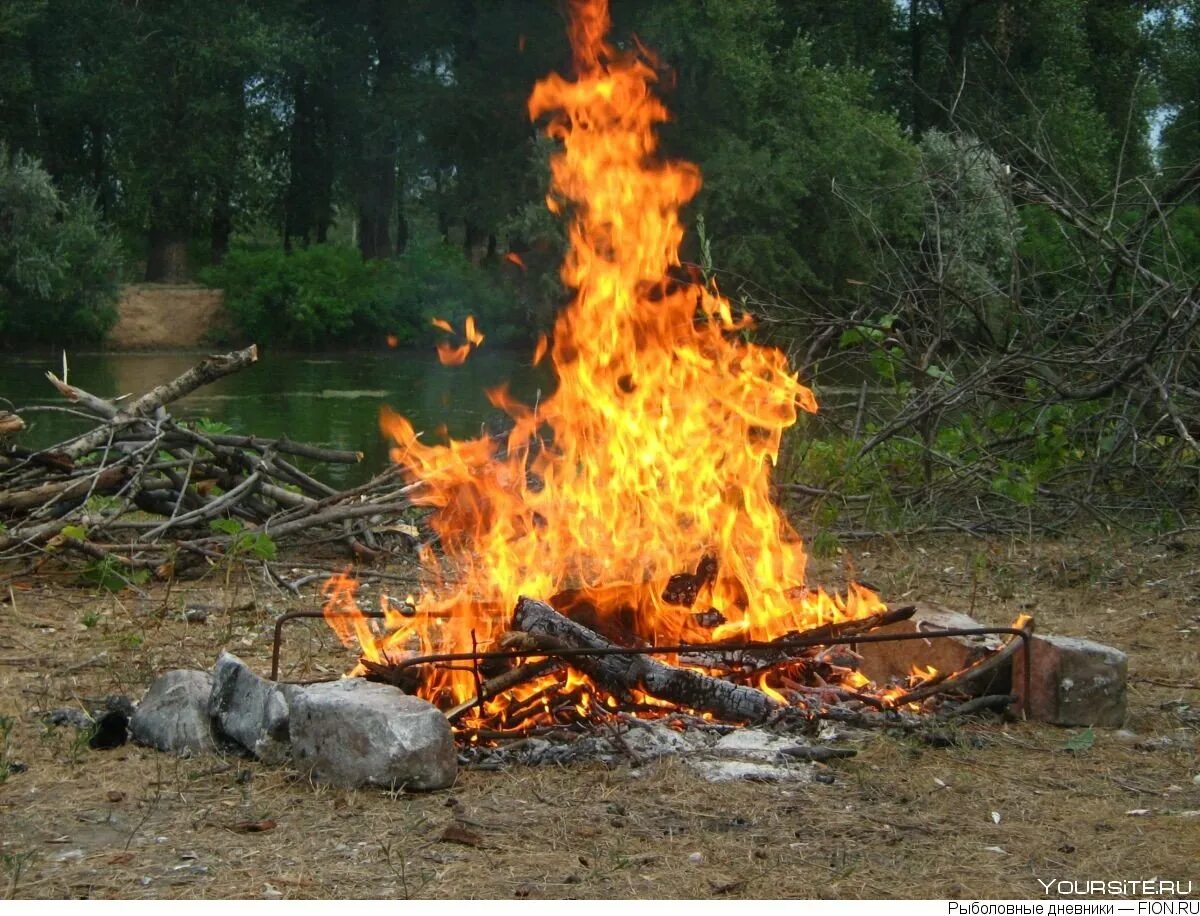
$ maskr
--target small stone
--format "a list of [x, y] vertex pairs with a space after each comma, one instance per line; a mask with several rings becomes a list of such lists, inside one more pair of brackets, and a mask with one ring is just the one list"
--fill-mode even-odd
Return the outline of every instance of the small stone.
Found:
[[67, 726], [82, 730], [91, 728], [94, 724], [94, 720], [82, 710], [74, 707], [68, 707], [52, 710], [43, 717], [48, 725], [60, 727]]
[[441, 789], [453, 785], [457, 769], [457, 756], [450, 726], [443, 714], [429, 702], [409, 695], [392, 686], [350, 678], [313, 685], [297, 692], [292, 702], [290, 728], [294, 761], [299, 769], [316, 780], [350, 788], [368, 785], [419, 790]]
[[290, 754], [289, 721], [291, 699], [301, 693], [301, 688], [274, 683], [256, 675], [236, 656], [227, 652], [221, 652], [214, 671], [212, 690], [206, 711], [215, 721], [218, 732], [232, 739], [265, 763], [282, 763]]
[[133, 738], [138, 743], [182, 756], [190, 756], [216, 752], [216, 748], [208, 706], [214, 678], [208, 672], [178, 669], [167, 672], [156, 679], [146, 693], [134, 714], [131, 723]]
[[209, 616], [209, 608], [206, 606], [191, 606], [185, 609], [183, 616], [184, 621], [191, 624], [205, 624]]
[[1192, 781], [1195, 785], [1200, 786], [1200, 774], [1198, 774], [1194, 776]]
[[1032, 719], [1058, 725], [1119, 728], [1124, 724], [1126, 712], [1126, 682], [1128, 659], [1126, 654], [1114, 648], [1082, 638], [1035, 635], [1030, 645], [1030, 695], [1025, 697], [1025, 652], [1017, 651], [1013, 659], [1012, 686], [1018, 697], [1018, 709]]

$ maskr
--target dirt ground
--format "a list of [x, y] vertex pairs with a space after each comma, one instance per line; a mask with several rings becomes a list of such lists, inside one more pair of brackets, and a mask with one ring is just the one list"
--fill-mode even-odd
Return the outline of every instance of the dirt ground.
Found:
[[210, 335], [225, 322], [223, 291], [200, 286], [144, 283], [123, 287], [118, 307], [118, 320], [106, 339], [106, 347], [117, 350], [173, 349], [183, 347], [200, 347], [207, 343]]
[[[963, 725], [956, 745], [934, 748], [917, 737], [872, 736], [857, 757], [831, 764], [832, 784], [706, 783], [680, 762], [462, 772], [453, 789], [421, 796], [312, 786], [289, 771], [238, 758], [182, 760], [131, 745], [108, 751], [90, 750], [74, 729], [44, 725], [43, 713], [121, 692], [137, 698], [156, 674], [173, 667], [210, 667], [220, 647], [231, 648], [264, 674], [268, 670], [272, 619], [286, 609], [319, 606], [314, 583], [300, 600], [245, 574], [156, 587], [146, 596], [100, 593], [51, 574], [0, 581], [0, 710], [9, 732], [0, 743], [0, 895], [39, 898], [412, 897], [471, 898], [550, 897], [1043, 898], [1042, 881], [1159, 879], [1200, 882], [1200, 663], [1200, 542], [1119, 543], [1098, 535], [1066, 541], [976, 541], [930, 538], [859, 545], [852, 560], [860, 578], [878, 587], [892, 604], [926, 598], [968, 611], [987, 623], [1008, 623], [1022, 610], [1035, 615], [1040, 631], [1089, 636], [1127, 650], [1131, 659], [1127, 732], [1097, 731], [1091, 748], [1074, 752], [1064, 747], [1080, 731], [994, 720]], [[319, 621], [293, 628], [284, 648], [288, 677], [334, 675], [350, 662]], [[846, 560], [814, 562], [813, 579], [835, 585], [845, 577]], [[211, 604], [206, 623], [184, 623], [186, 608]]]

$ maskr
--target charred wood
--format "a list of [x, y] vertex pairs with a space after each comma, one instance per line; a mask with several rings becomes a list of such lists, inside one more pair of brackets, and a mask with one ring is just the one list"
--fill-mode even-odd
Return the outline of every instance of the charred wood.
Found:
[[[631, 700], [635, 692], [643, 692], [657, 699], [733, 722], [762, 722], [782, 706], [760, 690], [723, 681], [687, 668], [676, 668], [644, 655], [571, 656], [567, 662], [592, 677], [598, 685], [622, 700]], [[576, 622], [562, 615], [548, 604], [524, 597], [518, 601], [514, 616], [514, 627], [537, 637], [547, 637], [566, 647], [592, 650], [614, 648], [614, 644]]]

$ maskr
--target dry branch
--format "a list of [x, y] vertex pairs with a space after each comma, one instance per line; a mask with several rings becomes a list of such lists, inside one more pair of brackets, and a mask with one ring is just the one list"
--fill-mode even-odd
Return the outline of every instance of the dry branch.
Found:
[[[77, 406], [70, 411], [94, 419], [90, 431], [35, 452], [3, 437], [0, 441], [0, 518], [6, 530], [0, 537], [0, 561], [65, 546], [78, 555], [112, 562], [126, 568], [176, 569], [168, 560], [182, 552], [211, 562], [236, 547], [242, 531], [266, 533], [273, 541], [344, 541], [357, 553], [379, 554], [381, 542], [400, 543], [395, 537], [371, 531], [380, 523], [388, 523], [411, 506], [391, 469], [370, 482], [342, 493], [286, 460], [283, 455], [321, 464], [361, 462], [363, 453], [277, 439], [235, 435], [208, 435], [174, 420], [166, 406], [209, 383], [255, 363], [258, 351], [253, 347], [205, 359], [176, 378], [129, 401], [105, 399], [47, 373], [48, 380], [61, 395]], [[95, 535], [120, 530], [139, 532], [136, 541], [117, 552]], [[239, 520], [240, 528], [215, 532], [209, 524], [222, 516]], [[53, 540], [68, 526], [88, 532], [86, 539]], [[18, 410], [4, 426], [5, 432], [24, 428]], [[128, 517], [134, 509], [154, 517]], [[92, 496], [109, 497], [101, 504], [92, 503]]]

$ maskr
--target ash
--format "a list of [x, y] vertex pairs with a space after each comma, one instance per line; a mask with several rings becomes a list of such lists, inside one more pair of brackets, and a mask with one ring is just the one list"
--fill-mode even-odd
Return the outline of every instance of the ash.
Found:
[[662, 758], [677, 757], [710, 782], [745, 780], [771, 782], [794, 781], [823, 781], [825, 760], [854, 756], [851, 740], [860, 737], [846, 727], [825, 723], [814, 736], [781, 733], [764, 728], [726, 726], [703, 722], [677, 728], [678, 720], [662, 719], [645, 720], [621, 715], [585, 734], [566, 732], [522, 739], [497, 747], [470, 747], [460, 754], [460, 764], [471, 769], [499, 770], [517, 766], [570, 765], [595, 763], [612, 766], [629, 765], [635, 769]]

